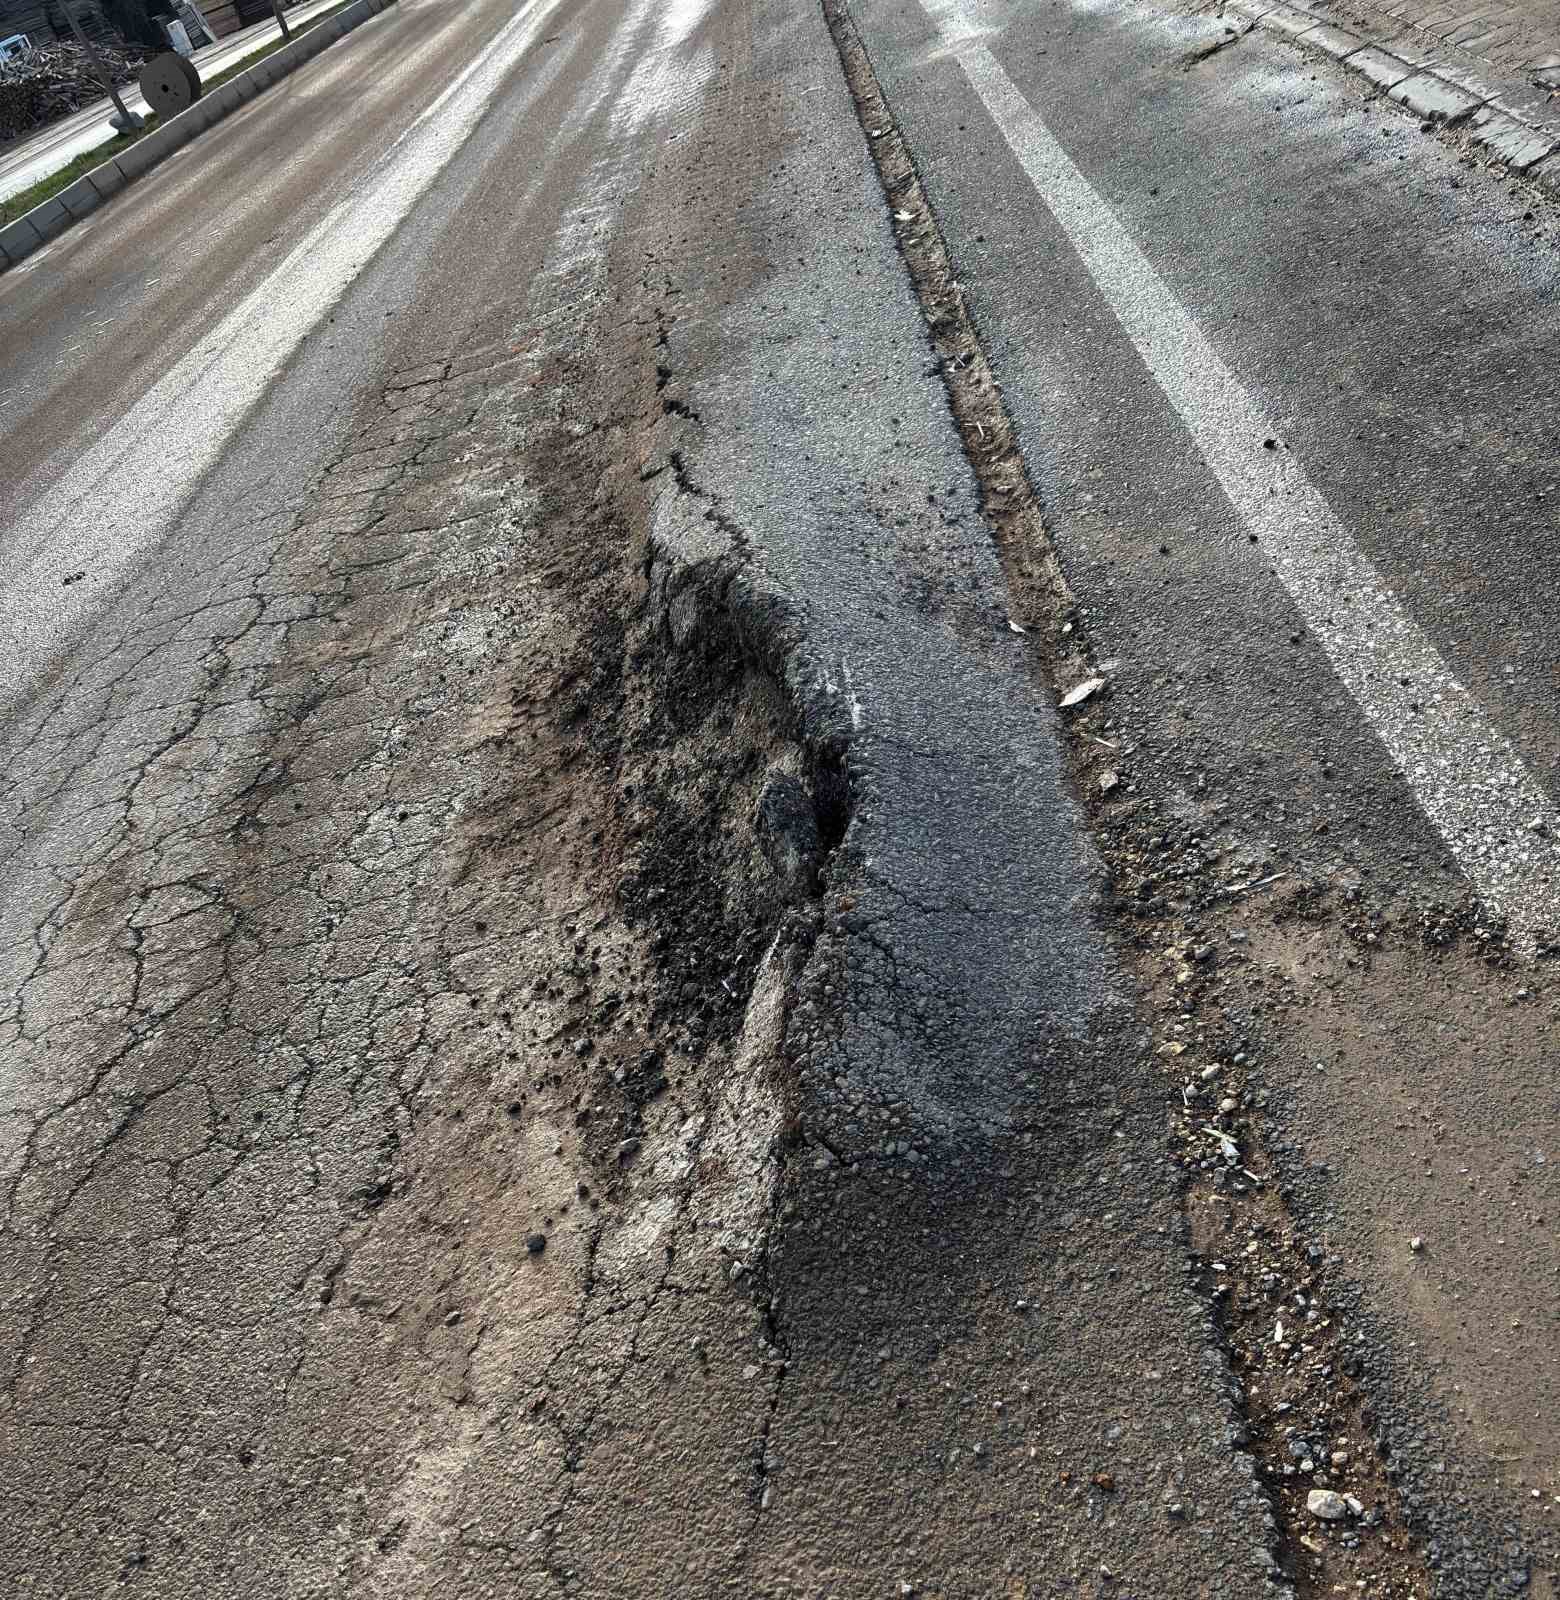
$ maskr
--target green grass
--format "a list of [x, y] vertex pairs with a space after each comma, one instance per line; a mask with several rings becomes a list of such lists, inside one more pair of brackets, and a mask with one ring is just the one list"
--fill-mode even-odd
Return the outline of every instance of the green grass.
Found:
[[78, 156], [56, 172], [0, 202], [0, 226], [4, 226], [67, 187], [81, 176], [111, 160], [157, 124], [156, 116], [148, 116], [144, 129], [128, 134], [118, 134], [110, 141]]
[[[78, 156], [59, 170], [0, 203], [0, 226], [4, 226], [55, 195], [85, 174], [108, 162], [157, 126], [158, 117], [148, 114], [143, 128], [132, 133], [118, 134], [110, 141]], [[203, 79], [203, 90], [209, 92], [281, 48], [288, 42], [279, 38], [253, 52], [209, 79]], [[293, 39], [335, 15], [355, 0], [341, 0], [338, 4], [292, 28]]]

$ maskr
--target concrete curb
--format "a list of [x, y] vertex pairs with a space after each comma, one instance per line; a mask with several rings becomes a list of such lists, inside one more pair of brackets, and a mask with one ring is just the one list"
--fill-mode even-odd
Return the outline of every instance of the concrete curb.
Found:
[[7, 270], [75, 225], [123, 188], [355, 28], [394, 4], [397, 0], [354, 0], [353, 4], [297, 36], [293, 41], [208, 93], [186, 111], [160, 125], [117, 156], [95, 168], [0, 230], [0, 272]]
[[1407, 36], [1377, 42], [1311, 13], [1309, 0], [1224, 0], [1222, 11], [1284, 36], [1291, 42], [1329, 56], [1420, 117], [1444, 126], [1464, 128], [1471, 144], [1510, 171], [1520, 173], [1560, 200], [1560, 120], [1542, 92], [1520, 81], [1495, 84]]

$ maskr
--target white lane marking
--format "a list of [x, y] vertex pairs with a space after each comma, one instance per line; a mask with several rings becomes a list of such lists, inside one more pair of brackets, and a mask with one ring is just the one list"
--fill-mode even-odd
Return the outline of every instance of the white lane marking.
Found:
[[0, 541], [7, 577], [0, 603], [0, 646], [16, 665], [0, 710], [17, 703], [46, 665], [49, 644], [82, 615], [87, 602], [59, 586], [61, 568], [88, 568], [100, 581], [160, 539], [202, 476], [219, 459], [231, 436], [311, 329], [317, 326], [469, 137], [508, 74], [557, 9], [558, 0], [532, 0], [511, 19], [266, 278], [205, 338], [95, 441]]
[[1505, 914], [1518, 941], [1528, 944], [1540, 929], [1560, 934], [1560, 814], [1511, 744], [1490, 725], [1476, 699], [1458, 682], [1424, 631], [1401, 607], [1290, 452], [1263, 448], [1279, 431], [1220, 359], [1201, 330], [986, 47], [972, 38], [965, 18], [934, 2], [925, 5], [995, 124], [1186, 428], [1331, 661], [1478, 895], [1491, 910]]

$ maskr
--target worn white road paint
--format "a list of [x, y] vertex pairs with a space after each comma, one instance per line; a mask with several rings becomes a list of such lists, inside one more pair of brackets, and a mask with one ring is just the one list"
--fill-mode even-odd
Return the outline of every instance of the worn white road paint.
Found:
[[1560, 934], [1560, 814], [1512, 747], [1490, 724], [1477, 700], [1456, 679], [1427, 635], [1397, 601], [1290, 452], [1263, 447], [1279, 430], [1216, 353], [1208, 339], [984, 44], [980, 20], [932, 2], [924, 7], [1047, 208], [1056, 220], [1314, 634], [1482, 901], [1507, 917], [1518, 940], [1529, 944], [1541, 929]]
[[[98, 583], [162, 537], [183, 503], [308, 333], [322, 321], [463, 145], [524, 52], [553, 19], [559, 0], [530, 0], [403, 132], [385, 153], [255, 289], [83, 454], [19, 524], [5, 531], [7, 582], [0, 596], [0, 635], [23, 646], [14, 655], [41, 665], [50, 640], [76, 620], [69, 590], [60, 593], [61, 567], [91, 568]], [[167, 440], [179, 440], [176, 472], [164, 465]], [[25, 693], [26, 683], [5, 686]]]
[[615, 98], [612, 127], [619, 137], [632, 137], [650, 122], [667, 116], [691, 120], [719, 69], [712, 46], [696, 46], [692, 40], [699, 27], [714, 11], [714, 0], [653, 0], [653, 32], [639, 42], [635, 67]]

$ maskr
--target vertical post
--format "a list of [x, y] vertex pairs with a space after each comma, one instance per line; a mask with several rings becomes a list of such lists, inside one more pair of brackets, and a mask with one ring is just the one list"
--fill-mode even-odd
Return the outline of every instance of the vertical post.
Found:
[[292, 36], [287, 22], [283, 13], [281, 0], [272, 0], [273, 11], [280, 27], [282, 35], [284, 41], [290, 41]]
[[62, 0], [62, 6], [77, 40], [89, 57], [104, 87], [106, 93], [115, 106], [124, 131], [128, 132], [141, 125], [141, 119], [127, 108], [112, 80], [112, 76], [102, 58], [83, 30], [73, 4], [73, 0]]

